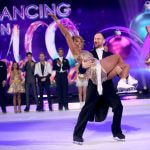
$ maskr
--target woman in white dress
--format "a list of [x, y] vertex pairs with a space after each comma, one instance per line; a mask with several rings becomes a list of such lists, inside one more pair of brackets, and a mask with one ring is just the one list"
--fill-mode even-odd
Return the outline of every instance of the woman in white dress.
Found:
[[87, 76], [86, 73], [79, 72], [79, 63], [77, 63], [76, 67], [77, 77], [76, 81], [76, 85], [78, 88], [78, 95], [80, 103], [80, 108], [82, 108], [85, 102], [86, 97], [86, 93], [88, 82]]

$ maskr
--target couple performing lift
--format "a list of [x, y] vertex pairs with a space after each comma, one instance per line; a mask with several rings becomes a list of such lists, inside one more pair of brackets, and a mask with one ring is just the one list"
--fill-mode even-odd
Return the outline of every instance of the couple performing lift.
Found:
[[[122, 134], [121, 127], [120, 128], [123, 107], [121, 103], [120, 99], [118, 95], [116, 95], [111, 79], [119, 75], [120, 79], [117, 86], [118, 90], [126, 90], [135, 89], [135, 85], [137, 85], [138, 81], [133, 78], [129, 75], [129, 65], [127, 65], [119, 55], [112, 55], [111, 53], [107, 52], [103, 53], [107, 56], [103, 56], [106, 58], [99, 58], [96, 56], [100, 54], [96, 54], [93, 52], [93, 53], [83, 50], [84, 42], [83, 38], [81, 36], [77, 36], [71, 37], [68, 31], [59, 21], [55, 15], [51, 14], [50, 15], [56, 23], [64, 36], [66, 39], [68, 45], [73, 55], [76, 60], [80, 65], [79, 70], [85, 71], [89, 81], [87, 89], [87, 94], [85, 104], [80, 113], [78, 119], [77, 123], [74, 130], [73, 139], [74, 143], [81, 144], [83, 143], [83, 138], [82, 138], [86, 125], [88, 121], [93, 121], [95, 118], [95, 121], [102, 121], [106, 118], [109, 106], [113, 107], [114, 118], [113, 116], [112, 131], [113, 137], [123, 141], [126, 137]], [[103, 46], [104, 42], [104, 38], [102, 34], [98, 32], [95, 36], [95, 39], [101, 41], [101, 45]]]

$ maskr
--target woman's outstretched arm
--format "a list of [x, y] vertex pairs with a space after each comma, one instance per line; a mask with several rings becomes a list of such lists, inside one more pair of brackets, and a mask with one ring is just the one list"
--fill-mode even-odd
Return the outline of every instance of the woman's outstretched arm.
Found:
[[74, 57], [77, 58], [75, 57], [79, 55], [79, 51], [76, 50], [71, 36], [68, 31], [60, 22], [56, 16], [57, 15], [55, 15], [51, 13], [48, 15], [52, 16], [50, 17], [55, 21], [59, 28], [61, 32], [64, 36], [71, 51]]

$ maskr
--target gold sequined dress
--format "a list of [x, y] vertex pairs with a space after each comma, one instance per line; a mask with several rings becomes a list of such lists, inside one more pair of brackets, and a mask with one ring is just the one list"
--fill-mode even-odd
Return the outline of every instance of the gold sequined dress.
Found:
[[23, 84], [19, 76], [19, 74], [14, 76], [11, 84], [10, 85], [9, 90], [8, 88], [8, 93], [12, 94], [19, 93], [25, 93], [25, 89]]

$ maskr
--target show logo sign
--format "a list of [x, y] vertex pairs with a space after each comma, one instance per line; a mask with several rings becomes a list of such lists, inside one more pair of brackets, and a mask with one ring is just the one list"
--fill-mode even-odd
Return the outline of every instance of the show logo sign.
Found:
[[[57, 55], [57, 53], [54, 45], [56, 43], [52, 43], [52, 41], [54, 41], [52, 33], [51, 32], [54, 28], [53, 24], [50, 24], [50, 25], [45, 22], [39, 20], [48, 19], [49, 15], [47, 14], [51, 13], [55, 14], [59, 17], [62, 18], [63, 23], [65, 19], [65, 24], [67, 23], [72, 25], [72, 29], [69, 29], [74, 31], [75, 27], [71, 21], [66, 19], [71, 13], [71, 5], [63, 2], [57, 5], [54, 3], [51, 4], [51, 7], [46, 4], [41, 4], [37, 5], [33, 4], [27, 5], [29, 6], [21, 5], [19, 8], [15, 6], [12, 6], [12, 10], [9, 10], [6, 5], [0, 13], [0, 36], [11, 36], [10, 42], [9, 44], [7, 54], [9, 51], [12, 44], [13, 48], [13, 52], [15, 60], [18, 62], [20, 58], [19, 55], [20, 31], [21, 32], [20, 26], [18, 22], [17, 23], [18, 19], [25, 21], [28, 19], [33, 21], [29, 26], [26, 31], [24, 39], [24, 48], [26, 52], [28, 51], [32, 52], [32, 40], [34, 33], [37, 29], [38, 27], [42, 26], [46, 26], [47, 28], [45, 38], [45, 42], [47, 50], [51, 58], [54, 59]], [[51, 34], [52, 36], [51, 36], [47, 34]], [[76, 32], [78, 34], [76, 29], [75, 33]]]
[[[18, 18], [23, 19], [21, 20], [31, 19], [29, 20], [44, 19], [48, 19], [48, 14], [51, 13], [58, 15], [60, 17], [68, 17], [70, 15], [71, 11], [71, 5], [66, 3], [61, 3], [57, 5], [53, 3], [51, 4], [51, 8], [46, 4], [41, 4], [37, 5], [33, 4], [27, 6], [21, 5], [20, 8], [15, 7], [17, 6], [12, 6], [12, 10], [10, 11], [6, 5], [0, 13], [0, 34], [3, 35], [10, 35], [12, 32], [11, 24], [10, 23], [4, 24], [3, 23], [6, 19], [9, 22], [14, 22], [18, 20]], [[12, 11], [12, 15], [11, 13]]]
[[[47, 23], [43, 20], [45, 20], [49, 19], [49, 13], [51, 13], [56, 14], [60, 19], [61, 17], [60, 22], [65, 25], [68, 29], [71, 35], [79, 35], [78, 31], [72, 21], [68, 18], [71, 13], [71, 5], [63, 2], [58, 4], [52, 3], [50, 7], [48, 4], [32, 4], [25, 6], [26, 5], [21, 5], [18, 7], [13, 5], [11, 9], [6, 6], [4, 6], [2, 10], [0, 12], [0, 34], [1, 38], [10, 36], [10, 41], [6, 44], [8, 45], [8, 49], [6, 51], [6, 59], [8, 55], [11, 50], [15, 61], [19, 63], [22, 62], [22, 57], [20, 56], [21, 52], [20, 50], [25, 50], [25, 52], [33, 52], [32, 43], [33, 45], [33, 37], [34, 37], [36, 33], [35, 32], [38, 28], [42, 26], [46, 27], [45, 37], [45, 41], [43, 38], [43, 42], [45, 42], [47, 53], [48, 51], [49, 57], [49, 58], [54, 59], [58, 56], [55, 43], [55, 31], [57, 30], [57, 26], [55, 22], [51, 22]], [[31, 21], [30, 25], [25, 28], [27, 28], [24, 35], [24, 39], [20, 37], [22, 31], [22, 27], [20, 23], [20, 20], [25, 21], [29, 20]], [[72, 55], [70, 50], [69, 49], [66, 58], [68, 58], [71, 64], [75, 63], [74, 62], [74, 59]], [[23, 40], [24, 48], [20, 48], [20, 42], [22, 42]], [[34, 57], [33, 55], [33, 59], [35, 60]]]

